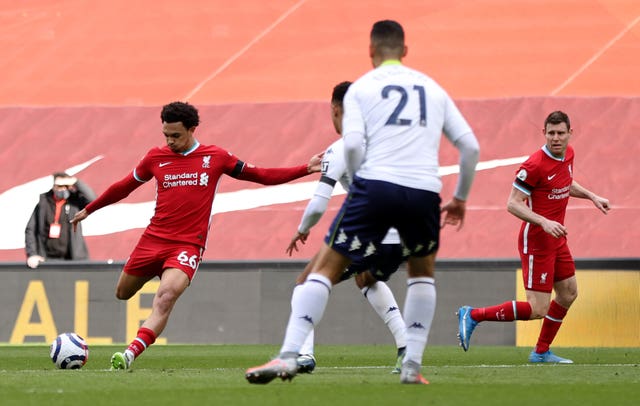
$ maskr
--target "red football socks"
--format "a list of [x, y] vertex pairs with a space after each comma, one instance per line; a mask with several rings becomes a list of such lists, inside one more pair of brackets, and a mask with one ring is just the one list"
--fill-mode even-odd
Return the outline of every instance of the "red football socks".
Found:
[[481, 308], [476, 308], [471, 311], [471, 318], [478, 322], [485, 321], [501, 321], [505, 322], [517, 320], [529, 320], [532, 310], [531, 305], [527, 302], [509, 301], [498, 305]]
[[153, 344], [156, 340], [156, 336], [154, 332], [150, 329], [142, 327], [138, 331], [136, 337], [130, 344], [127, 349], [133, 352], [136, 358], [149, 346]]
[[536, 353], [540, 354], [548, 351], [550, 346], [556, 335], [562, 323], [563, 319], [567, 313], [568, 309], [563, 307], [556, 302], [552, 300], [548, 312], [543, 321], [542, 328], [536, 346]]

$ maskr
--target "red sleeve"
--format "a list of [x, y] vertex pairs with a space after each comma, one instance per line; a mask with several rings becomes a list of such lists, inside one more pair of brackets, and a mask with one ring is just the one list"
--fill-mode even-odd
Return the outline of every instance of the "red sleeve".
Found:
[[273, 185], [285, 183], [299, 178], [308, 175], [307, 165], [303, 165], [295, 167], [283, 168], [260, 168], [245, 164], [244, 164], [240, 173], [230, 175], [238, 179], [249, 181], [266, 185]]
[[535, 155], [532, 155], [521, 165], [517, 172], [516, 178], [513, 184], [516, 184], [530, 193], [532, 192], [534, 188], [538, 185], [540, 179], [539, 162], [539, 156]]
[[85, 208], [89, 214], [101, 208], [119, 201], [128, 196], [129, 194], [143, 183], [135, 179], [132, 172], [130, 174], [121, 180], [113, 184], [95, 200], [88, 204]]

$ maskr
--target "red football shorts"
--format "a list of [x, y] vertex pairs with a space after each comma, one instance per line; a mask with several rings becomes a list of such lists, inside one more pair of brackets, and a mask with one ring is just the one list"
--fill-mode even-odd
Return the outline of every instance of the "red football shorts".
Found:
[[152, 277], [156, 276], [160, 277], [165, 269], [172, 268], [176, 268], [182, 270], [188, 277], [191, 282], [197, 270], [202, 258], [203, 248], [199, 246], [177, 241], [172, 241], [145, 234], [143, 234], [124, 266], [123, 271], [127, 274], [140, 277]]
[[553, 289], [554, 282], [562, 281], [575, 275], [575, 264], [567, 244], [565, 243], [555, 251], [543, 254], [520, 254], [522, 266], [522, 273], [525, 290], [530, 290], [550, 293]]

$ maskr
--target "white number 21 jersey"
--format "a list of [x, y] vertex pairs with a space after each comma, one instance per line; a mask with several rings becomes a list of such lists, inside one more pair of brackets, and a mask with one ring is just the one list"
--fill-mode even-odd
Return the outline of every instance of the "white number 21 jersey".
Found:
[[361, 178], [381, 180], [408, 187], [440, 193], [442, 185], [438, 173], [438, 157], [440, 141], [442, 133], [453, 143], [465, 134], [473, 132], [470, 127], [446, 91], [427, 75], [402, 65], [399, 61], [387, 61], [375, 69], [367, 73], [351, 85], [344, 99], [343, 135], [355, 132], [364, 134], [366, 151], [364, 160], [355, 174]]

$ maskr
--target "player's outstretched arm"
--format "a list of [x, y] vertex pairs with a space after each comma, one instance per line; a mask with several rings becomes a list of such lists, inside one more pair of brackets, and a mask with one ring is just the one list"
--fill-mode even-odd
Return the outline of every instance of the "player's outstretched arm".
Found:
[[73, 228], [74, 233], [77, 229], [77, 225], [89, 216], [89, 214], [86, 210], [86, 208], [85, 208], [75, 214], [73, 218], [70, 221], [73, 227]]
[[313, 155], [307, 165], [302, 165], [294, 167], [282, 168], [261, 168], [245, 163], [240, 173], [230, 175], [240, 180], [249, 181], [266, 185], [274, 185], [286, 183], [312, 173], [319, 172], [321, 168], [321, 163], [324, 152]]
[[113, 184], [95, 200], [88, 204], [85, 208], [78, 212], [70, 222], [72, 225], [75, 232], [77, 228], [77, 224], [86, 218], [93, 212], [101, 208], [119, 201], [126, 197], [144, 182], [138, 181], [131, 173], [121, 180]]
[[321, 171], [321, 167], [322, 159], [324, 155], [324, 150], [322, 153], [316, 154], [311, 157], [307, 167], [307, 171], [310, 173], [314, 173], [319, 172]]

